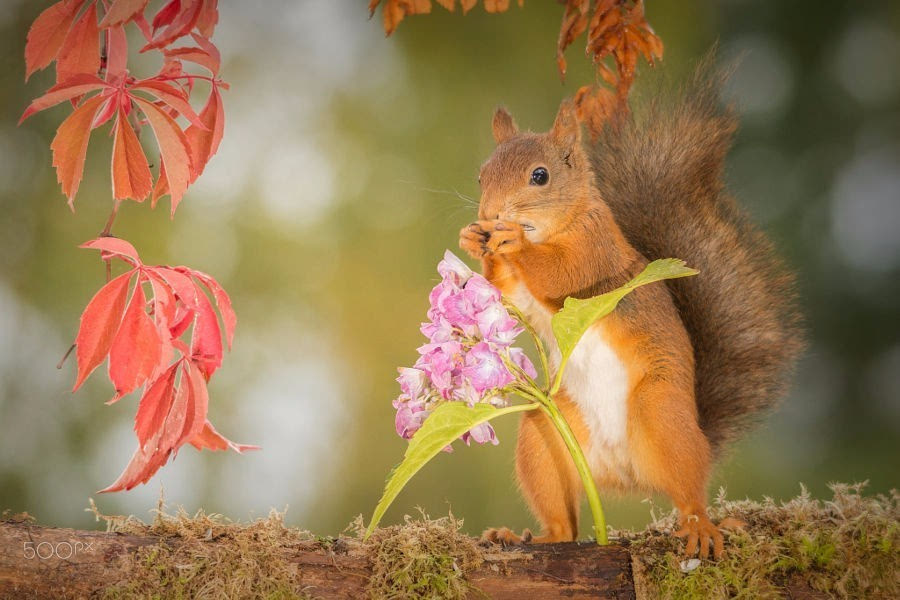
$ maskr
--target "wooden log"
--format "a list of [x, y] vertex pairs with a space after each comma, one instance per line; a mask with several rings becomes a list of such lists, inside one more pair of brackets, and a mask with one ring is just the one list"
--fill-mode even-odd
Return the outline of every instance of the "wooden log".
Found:
[[[161, 543], [175, 545], [182, 543], [176, 538], [163, 539], [153, 536], [142, 536], [35, 526], [29, 523], [8, 523], [0, 523], [0, 598], [57, 599], [98, 597], [110, 585], [129, 579], [128, 566], [140, 548]], [[470, 584], [491, 598], [504, 599], [609, 598], [630, 599], [635, 597], [631, 571], [631, 558], [626, 548], [619, 546], [599, 547], [593, 544], [530, 545], [523, 550], [499, 550], [487, 552], [482, 566], [467, 575]], [[370, 573], [366, 558], [341, 551], [339, 545], [333, 551], [285, 549], [285, 558], [298, 566], [300, 582], [311, 596], [321, 598], [363, 598]], [[215, 544], [224, 542], [212, 540], [204, 543]]]

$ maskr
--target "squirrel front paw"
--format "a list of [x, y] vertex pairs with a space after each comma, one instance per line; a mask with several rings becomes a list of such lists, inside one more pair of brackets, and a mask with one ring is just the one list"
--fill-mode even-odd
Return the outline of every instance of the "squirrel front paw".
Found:
[[525, 238], [522, 226], [517, 223], [499, 220], [481, 220], [470, 224], [462, 229], [460, 233], [460, 247], [474, 258], [479, 259], [491, 254], [508, 254], [520, 251]]
[[490, 234], [479, 226], [479, 222], [475, 222], [463, 227], [460, 232], [459, 247], [475, 259], [482, 259], [488, 252], [486, 244]]

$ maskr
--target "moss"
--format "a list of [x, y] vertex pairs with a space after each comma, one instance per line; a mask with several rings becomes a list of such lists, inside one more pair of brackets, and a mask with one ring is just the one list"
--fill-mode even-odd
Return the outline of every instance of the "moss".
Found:
[[[283, 514], [274, 511], [266, 518], [241, 525], [219, 515], [167, 513], [160, 502], [153, 523], [145, 524], [133, 517], [102, 516], [92, 504], [92, 509], [110, 531], [158, 537], [160, 542], [142, 548], [131, 558], [128, 581], [115, 582], [106, 592], [106, 598], [241, 598], [282, 600], [305, 597], [297, 565], [289, 559], [296, 550], [348, 553], [364, 559], [372, 573], [366, 590], [373, 599], [460, 598], [480, 595], [466, 576], [484, 563], [502, 569], [496, 548], [485, 552], [473, 539], [459, 532], [463, 522], [451, 516], [437, 519], [406, 517], [404, 524], [376, 530], [368, 540], [362, 541], [362, 517], [348, 528], [356, 535], [318, 537], [284, 525]], [[779, 504], [772, 501], [727, 501], [722, 493], [710, 512], [716, 521], [730, 516], [746, 522], [746, 528], [727, 535], [725, 557], [718, 561], [704, 561], [688, 574], [682, 571], [681, 541], [670, 535], [675, 523], [674, 514], [660, 519], [642, 532], [616, 532], [620, 542], [629, 545], [633, 556], [635, 584], [640, 598], [784, 598], [788, 587], [802, 585], [836, 598], [900, 598], [900, 495], [863, 497], [861, 485], [834, 485], [832, 500], [814, 501], [804, 489], [798, 498]]]
[[284, 526], [283, 514], [273, 510], [267, 518], [244, 524], [233, 522], [219, 515], [200, 512], [189, 516], [182, 508], [173, 515], [165, 512], [161, 503], [151, 524], [145, 524], [133, 517], [108, 516], [100, 514], [92, 500], [91, 509], [98, 518], [106, 521], [108, 531], [139, 535], [160, 537], [159, 543], [142, 548], [131, 558], [128, 580], [114, 583], [105, 592], [104, 597], [110, 599], [164, 599], [243, 598], [257, 600], [286, 600], [306, 597], [296, 565], [287, 560], [286, 549], [314, 543], [308, 533]]
[[705, 561], [693, 571], [682, 573], [679, 543], [668, 533], [674, 525], [674, 515], [659, 521], [640, 534], [624, 533], [639, 561], [648, 596], [673, 599], [706, 597], [727, 598], [783, 598], [788, 584], [804, 583], [813, 589], [837, 598], [900, 598], [900, 541], [898, 495], [866, 497], [861, 494], [863, 485], [832, 485], [833, 499], [824, 502], [811, 499], [805, 488], [798, 497], [779, 505], [769, 498], [762, 503], [747, 501], [728, 501], [721, 495], [712, 511], [712, 518], [736, 517], [748, 523], [746, 529], [729, 534], [726, 543], [726, 556], [718, 562]]
[[[460, 533], [462, 521], [450, 516], [432, 521], [422, 512], [422, 520], [415, 520], [407, 516], [403, 525], [377, 529], [364, 545], [369, 557], [372, 573], [367, 590], [372, 598], [398, 599], [422, 598], [447, 599], [466, 598], [470, 590], [466, 577], [467, 572], [478, 567], [483, 562], [482, 553], [473, 539]], [[363, 530], [361, 518], [355, 528], [360, 536]]]

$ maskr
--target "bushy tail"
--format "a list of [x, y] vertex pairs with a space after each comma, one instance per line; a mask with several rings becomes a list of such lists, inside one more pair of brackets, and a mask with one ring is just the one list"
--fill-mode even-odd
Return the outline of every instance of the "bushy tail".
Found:
[[774, 406], [786, 390], [788, 377], [804, 345], [791, 274], [776, 256], [768, 239], [752, 223], [723, 186], [723, 163], [737, 125], [734, 115], [720, 103], [720, 91], [724, 77], [714, 68], [712, 54], [701, 63], [691, 81], [675, 94], [659, 94], [641, 110], [602, 131], [591, 154], [598, 188], [630, 242], [648, 259], [678, 257], [700, 271], [699, 276], [668, 282], [694, 347], [696, 362], [696, 394], [701, 426], [716, 451], [746, 429], [757, 415]]

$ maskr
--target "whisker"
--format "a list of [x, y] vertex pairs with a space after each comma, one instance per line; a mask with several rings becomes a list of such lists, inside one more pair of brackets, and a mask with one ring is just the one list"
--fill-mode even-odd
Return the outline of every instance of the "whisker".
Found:
[[467, 203], [472, 206], [478, 207], [478, 201], [463, 194], [454, 188], [455, 189], [448, 190], [424, 187], [407, 180], [398, 180], [398, 182], [413, 186], [418, 191], [447, 195], [451, 195]]

